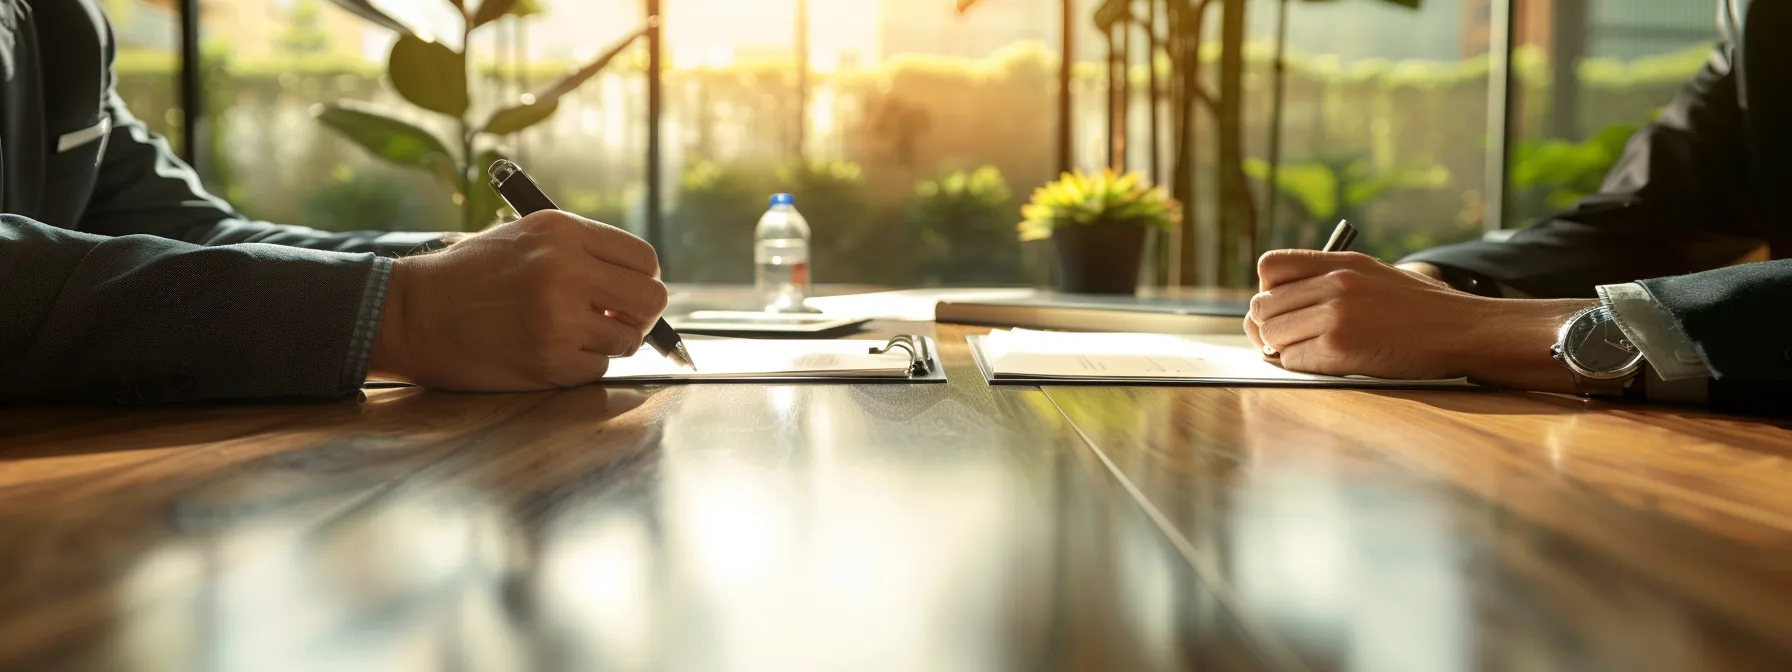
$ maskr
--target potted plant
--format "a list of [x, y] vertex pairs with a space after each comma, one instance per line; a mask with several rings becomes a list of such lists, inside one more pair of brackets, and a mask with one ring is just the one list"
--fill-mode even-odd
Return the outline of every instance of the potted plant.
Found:
[[426, 34], [419, 34], [381, 9], [379, 0], [332, 0], [335, 4], [375, 24], [398, 33], [388, 60], [388, 74], [393, 88], [404, 99], [423, 110], [437, 114], [455, 130], [448, 138], [405, 120], [394, 111], [364, 102], [345, 100], [316, 105], [312, 113], [325, 126], [389, 163], [431, 172], [448, 185], [462, 213], [461, 230], [474, 231], [492, 222], [503, 204], [486, 182], [485, 171], [493, 162], [506, 156], [498, 141], [547, 120], [557, 111], [560, 101], [603, 70], [633, 42], [657, 29], [659, 20], [653, 16], [584, 66], [566, 73], [535, 92], [477, 107], [470, 82], [476, 79], [477, 61], [470, 53], [475, 33], [507, 16], [524, 17], [541, 12], [537, 0], [483, 0], [475, 7], [464, 0], [448, 0], [452, 11], [463, 18], [459, 52]]
[[1021, 241], [1051, 239], [1058, 262], [1057, 286], [1060, 291], [1076, 293], [1129, 294], [1135, 292], [1148, 232], [1154, 229], [1168, 231], [1180, 220], [1181, 206], [1160, 187], [1149, 186], [1139, 173], [1119, 175], [1110, 169], [1097, 174], [1067, 173], [1035, 191], [1030, 202], [1021, 209], [1025, 220], [1018, 225]]

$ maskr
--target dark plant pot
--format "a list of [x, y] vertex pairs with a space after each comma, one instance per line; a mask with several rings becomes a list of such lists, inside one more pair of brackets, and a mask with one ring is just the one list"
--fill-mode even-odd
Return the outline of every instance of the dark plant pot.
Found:
[[1052, 242], [1058, 262], [1057, 287], [1060, 292], [1096, 294], [1132, 294], [1136, 291], [1148, 228], [1142, 226], [1097, 224], [1090, 226], [1066, 226], [1052, 229]]

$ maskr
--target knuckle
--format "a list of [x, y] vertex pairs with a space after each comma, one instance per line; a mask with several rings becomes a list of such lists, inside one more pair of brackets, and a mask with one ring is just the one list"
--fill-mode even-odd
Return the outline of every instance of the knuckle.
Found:
[[1259, 274], [1271, 273], [1285, 263], [1289, 258], [1289, 250], [1283, 250], [1279, 249], [1267, 251], [1260, 256], [1257, 263]]
[[1359, 289], [1364, 279], [1359, 272], [1348, 269], [1337, 269], [1326, 273], [1325, 277], [1335, 287], [1344, 292], [1350, 292]]
[[663, 281], [656, 279], [652, 279], [647, 286], [646, 298], [648, 302], [648, 306], [654, 315], [663, 314], [669, 305], [669, 290]]
[[517, 221], [516, 227], [526, 232], [541, 234], [551, 232], [557, 224], [556, 211], [539, 211], [524, 217]]
[[648, 274], [657, 278], [661, 272], [657, 251], [652, 245], [643, 241], [643, 267], [648, 269]]
[[1251, 321], [1251, 317], [1260, 317], [1265, 314], [1266, 304], [1270, 297], [1269, 292], [1259, 292], [1250, 299], [1248, 311], [1247, 322]]

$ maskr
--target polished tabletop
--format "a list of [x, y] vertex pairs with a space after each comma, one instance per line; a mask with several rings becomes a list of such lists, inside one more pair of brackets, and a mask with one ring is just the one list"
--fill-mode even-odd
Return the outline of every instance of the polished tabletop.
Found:
[[873, 332], [935, 334], [948, 367], [948, 384], [595, 386], [536, 394], [466, 395], [411, 389], [368, 390], [364, 400], [308, 405], [226, 405], [146, 410], [102, 406], [0, 409], [0, 669], [227, 670], [1658, 670], [1792, 669], [1792, 422], [1514, 393], [1205, 388], [987, 387], [975, 370], [960, 326], [880, 323]]

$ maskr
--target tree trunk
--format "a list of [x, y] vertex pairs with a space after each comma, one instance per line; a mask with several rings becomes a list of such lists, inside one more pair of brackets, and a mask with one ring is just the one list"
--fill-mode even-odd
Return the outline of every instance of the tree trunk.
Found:
[[1171, 97], [1174, 111], [1173, 139], [1175, 150], [1172, 172], [1171, 195], [1183, 205], [1184, 217], [1177, 230], [1170, 285], [1192, 286], [1198, 282], [1198, 246], [1199, 192], [1195, 174], [1198, 143], [1195, 138], [1195, 118], [1201, 82], [1199, 56], [1203, 18], [1208, 4], [1207, 0], [1165, 0], [1168, 4], [1171, 35], [1167, 46], [1173, 72]]
[[1254, 201], [1244, 169], [1243, 140], [1243, 53], [1245, 37], [1246, 0], [1222, 0], [1221, 52], [1216, 109], [1217, 178], [1219, 195], [1220, 284], [1227, 286], [1245, 286], [1252, 283], [1256, 250], [1256, 221]]

